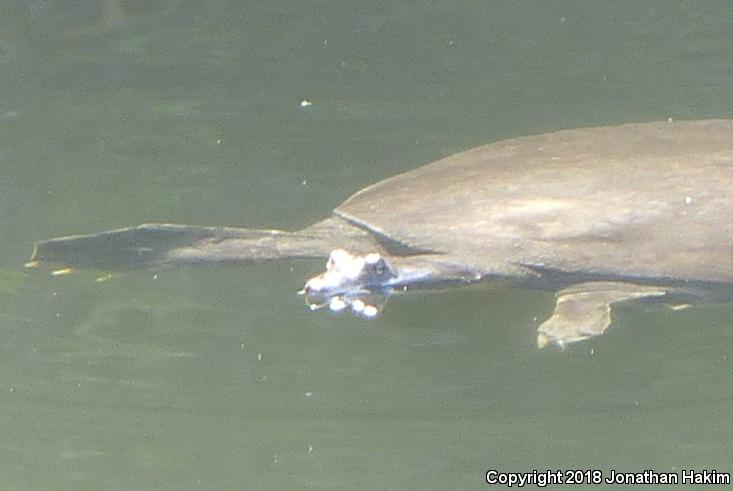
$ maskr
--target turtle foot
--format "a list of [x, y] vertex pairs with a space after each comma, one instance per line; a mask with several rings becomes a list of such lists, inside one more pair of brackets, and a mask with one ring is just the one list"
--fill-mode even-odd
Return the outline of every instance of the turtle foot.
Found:
[[601, 335], [607, 329], [611, 322], [611, 306], [616, 303], [639, 298], [664, 296], [667, 292], [666, 288], [617, 282], [590, 282], [574, 285], [560, 291], [556, 294], [556, 305], [552, 316], [541, 324], [538, 328], [537, 346], [540, 350], [551, 343], [563, 348], [570, 344]]

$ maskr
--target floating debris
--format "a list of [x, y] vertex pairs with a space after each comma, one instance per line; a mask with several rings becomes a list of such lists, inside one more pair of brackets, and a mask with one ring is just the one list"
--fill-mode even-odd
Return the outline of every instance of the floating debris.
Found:
[[113, 275], [111, 274], [106, 274], [104, 275], [99, 277], [95, 279], [95, 281], [100, 283], [110, 281], [113, 277]]

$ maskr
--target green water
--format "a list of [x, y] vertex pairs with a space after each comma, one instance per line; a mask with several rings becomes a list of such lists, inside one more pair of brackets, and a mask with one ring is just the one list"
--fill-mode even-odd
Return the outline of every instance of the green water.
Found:
[[465, 148], [503, 138], [565, 128], [646, 120], [733, 117], [733, 14], [728, 1], [514, 1], [384, 2], [315, 0], [252, 2], [38, 0], [6, 2], [0, 24], [0, 281], [0, 490], [350, 489], [483, 489], [486, 470], [603, 469], [620, 471], [707, 469], [733, 473], [732, 308], [725, 306], [680, 310], [623, 308], [609, 334], [563, 352], [535, 350], [534, 328], [552, 310], [552, 293], [482, 287], [392, 299], [384, 316], [370, 322], [322, 312], [310, 313], [295, 292], [324, 265], [319, 261], [141, 272], [96, 283], [94, 273], [60, 277], [22, 267], [35, 240], [153, 221], [296, 229], [326, 217], [333, 206], [367, 184]]

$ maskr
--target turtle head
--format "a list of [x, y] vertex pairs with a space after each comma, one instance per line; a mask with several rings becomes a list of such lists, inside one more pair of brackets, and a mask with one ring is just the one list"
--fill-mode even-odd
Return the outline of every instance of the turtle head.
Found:
[[306, 300], [311, 309], [315, 310], [326, 306], [335, 311], [342, 310], [348, 307], [356, 314], [371, 318], [379, 312], [379, 308], [385, 299], [391, 292], [398, 275], [384, 258], [379, 253], [372, 253], [365, 255], [353, 255], [342, 249], [332, 250], [327, 263], [325, 272], [308, 280], [301, 293], [306, 295]]

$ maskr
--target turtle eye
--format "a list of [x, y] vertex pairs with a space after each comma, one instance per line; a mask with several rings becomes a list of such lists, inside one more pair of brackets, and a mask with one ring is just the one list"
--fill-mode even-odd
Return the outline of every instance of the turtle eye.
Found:
[[386, 277], [391, 276], [392, 273], [387, 263], [384, 259], [380, 259], [371, 266], [371, 272], [376, 276], [382, 278]]

